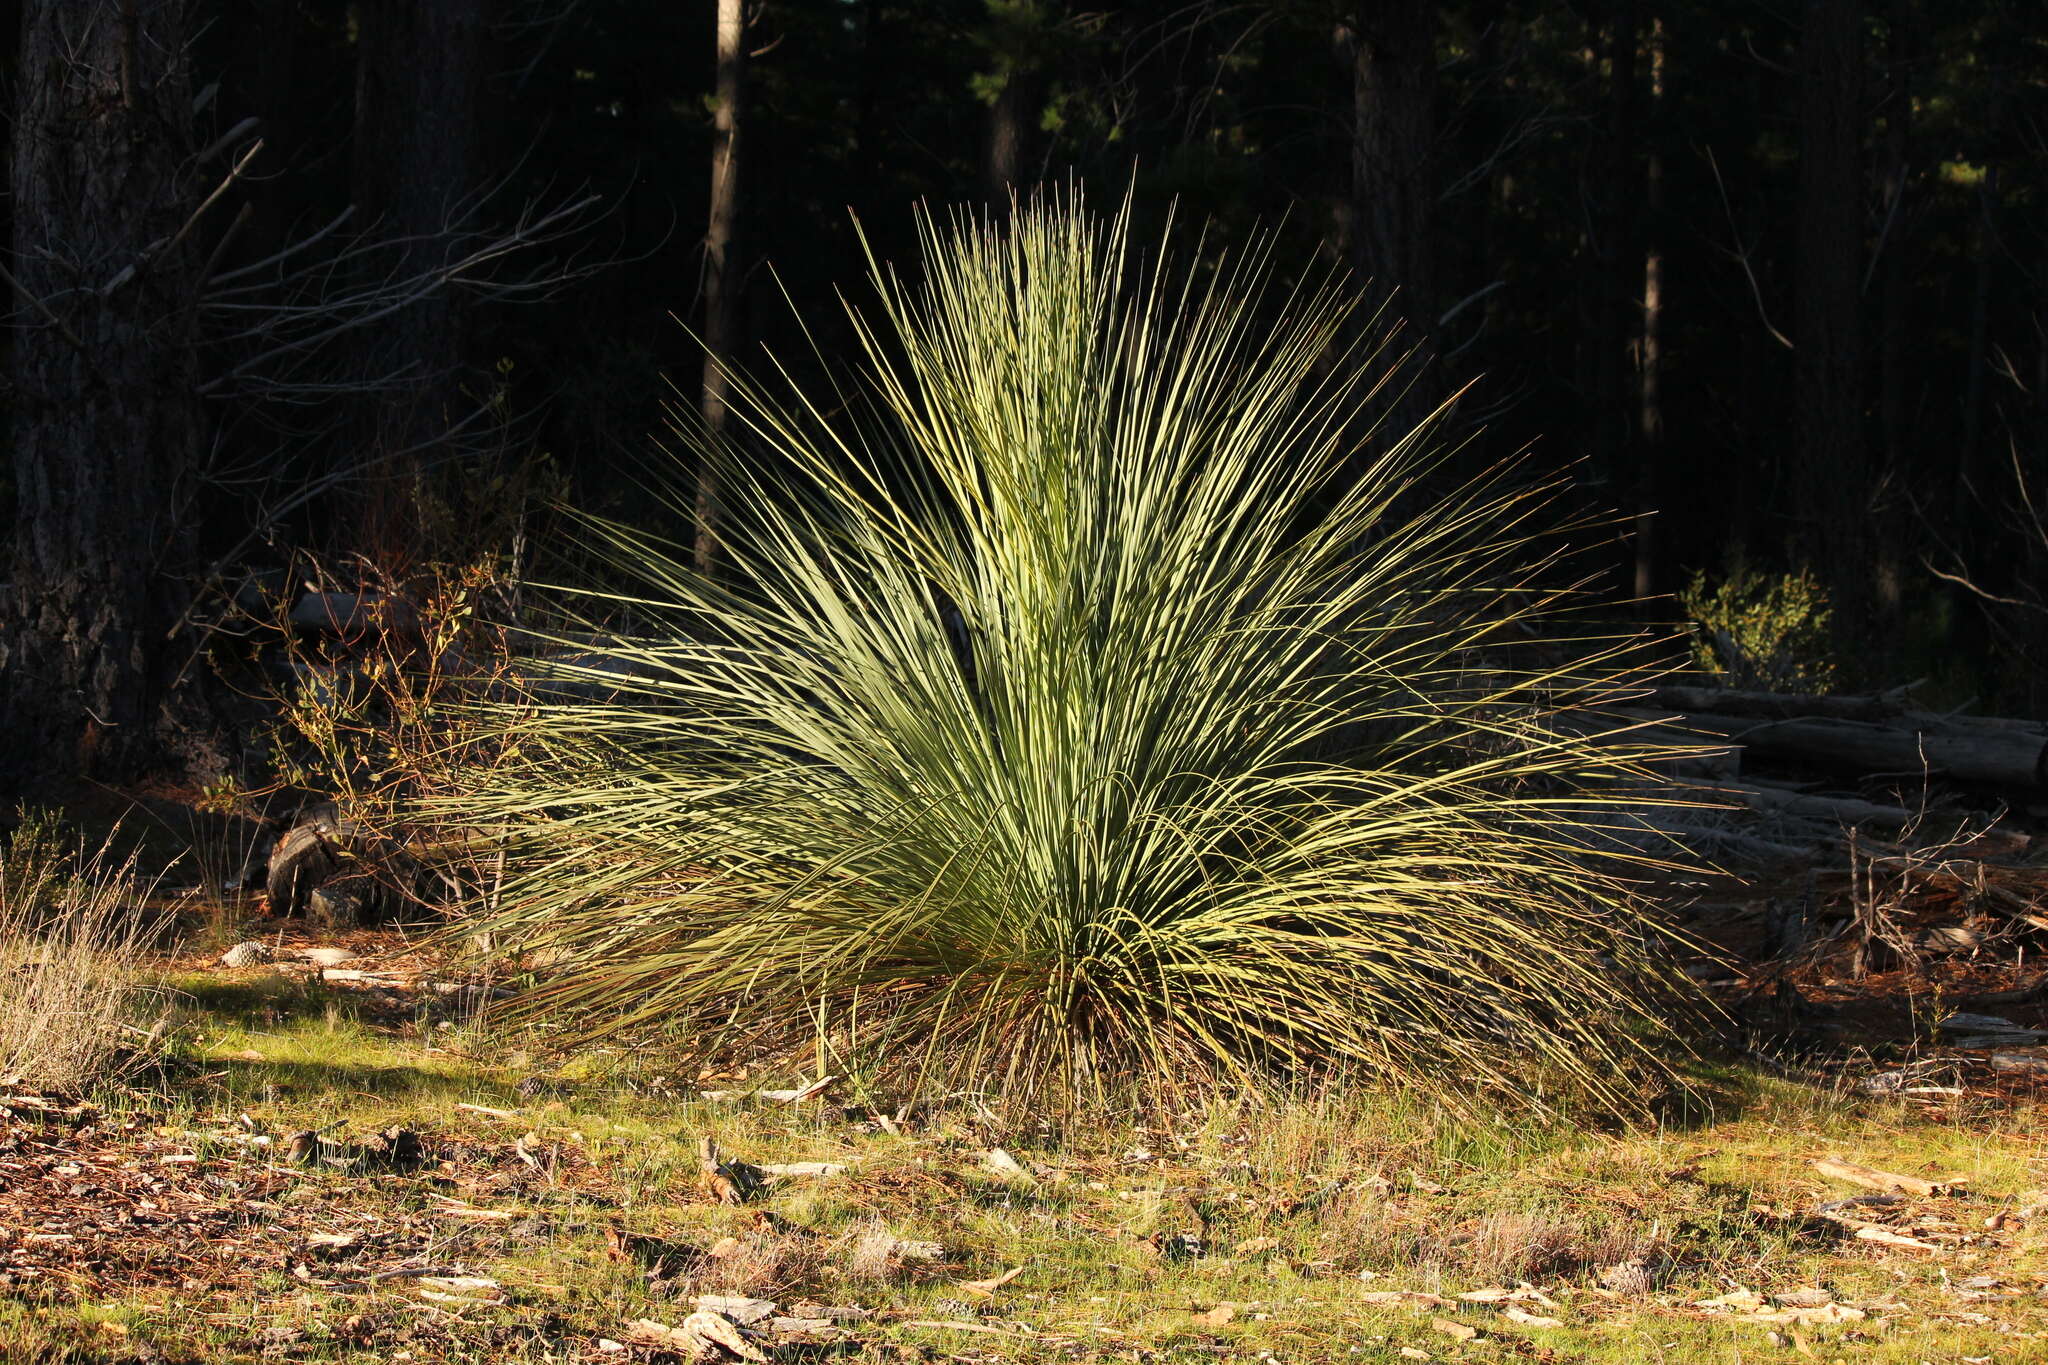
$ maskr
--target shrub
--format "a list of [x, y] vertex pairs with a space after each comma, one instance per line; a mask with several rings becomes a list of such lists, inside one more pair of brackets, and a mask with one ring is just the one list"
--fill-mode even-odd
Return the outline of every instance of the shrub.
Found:
[[[854, 314], [867, 376], [856, 394], [782, 396], [741, 383], [742, 450], [677, 418], [688, 451], [723, 463], [722, 576], [693, 573], [687, 546], [613, 521], [585, 522], [630, 589], [588, 596], [587, 607], [633, 614], [574, 677], [608, 695], [546, 706], [518, 732], [524, 762], [485, 773], [449, 814], [493, 820], [518, 870], [500, 911], [476, 925], [555, 964], [536, 1000], [605, 1031], [657, 1023], [694, 1042], [815, 1039], [821, 1063], [1029, 1095], [1153, 1094], [1222, 1082], [1258, 1088], [1342, 1074], [1413, 1081], [1457, 1096], [1554, 1084], [1619, 1099], [1646, 1015], [1667, 983], [1650, 921], [1586, 847], [1626, 753], [1546, 727], [1545, 698], [1598, 699], [1617, 683], [1619, 647], [1530, 647], [1530, 622], [1561, 602], [1534, 542], [1548, 502], [1505, 471], [1445, 488], [1429, 427], [1359, 454], [1360, 412], [1388, 376], [1378, 350], [1350, 350], [1346, 298], [1335, 282], [1275, 296], [1268, 257], [1145, 271], [1118, 220], [1044, 203], [1019, 210], [1010, 227], [926, 225], [927, 279], [916, 287], [877, 267], [878, 307]], [[685, 519], [689, 492], [657, 477], [657, 492]]]
[[1731, 686], [1822, 693], [1834, 686], [1836, 670], [1830, 655], [1831, 608], [1826, 587], [1808, 569], [1776, 576], [1739, 564], [1711, 587], [1705, 573], [1696, 571], [1678, 597], [1691, 625], [1694, 666]]
[[0, 861], [0, 1078], [60, 1093], [76, 1093], [147, 1062], [162, 1040], [167, 1013], [163, 997], [138, 975], [144, 959], [164, 927], [165, 917], [145, 910], [132, 863], [115, 863], [107, 846], [90, 857], [73, 858], [59, 822], [47, 813], [25, 812]]

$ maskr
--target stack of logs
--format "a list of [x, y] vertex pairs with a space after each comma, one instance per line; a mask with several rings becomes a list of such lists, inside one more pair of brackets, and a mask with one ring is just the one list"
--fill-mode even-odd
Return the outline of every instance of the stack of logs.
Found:
[[2048, 722], [1937, 713], [1913, 707], [1904, 688], [1873, 696], [1815, 696], [1673, 685], [1652, 688], [1632, 706], [1610, 709], [1599, 725], [1621, 727], [1626, 741], [1668, 748], [1673, 756], [1655, 765], [1674, 779], [1674, 798], [1754, 811], [1770, 833], [1722, 831], [1721, 839], [1755, 853], [1789, 853], [1807, 847], [1806, 835], [1839, 843], [1843, 830], [1857, 829], [1918, 842], [1956, 837], [1966, 827], [1977, 853], [2024, 854], [2031, 844], [2026, 827], [2048, 812]]

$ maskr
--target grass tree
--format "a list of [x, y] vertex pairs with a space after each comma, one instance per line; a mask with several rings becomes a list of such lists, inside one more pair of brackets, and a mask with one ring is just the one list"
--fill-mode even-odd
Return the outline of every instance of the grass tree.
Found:
[[[1281, 290], [1265, 253], [1158, 265], [1130, 241], [1128, 215], [1105, 219], [1074, 200], [1027, 205], [1008, 224], [927, 221], [920, 278], [875, 265], [876, 301], [853, 310], [863, 363], [844, 389], [807, 394], [786, 375], [734, 385], [731, 440], [678, 420], [690, 458], [722, 461], [724, 572], [700, 576], [686, 542], [608, 520], [583, 523], [628, 589], [582, 594], [586, 618], [632, 621], [564, 671], [602, 688], [519, 713], [516, 763], [496, 765], [462, 800], [503, 834], [519, 871], [483, 929], [550, 964], [532, 1000], [602, 1030], [663, 1026], [691, 1042], [815, 1039], [828, 1065], [1025, 1096], [1142, 1095], [1219, 1084], [1255, 1089], [1361, 1075], [1459, 1094], [1572, 1090], [1619, 1100], [1669, 986], [1655, 927], [1590, 839], [1627, 752], [1563, 735], [1547, 714], [1562, 693], [1582, 705], [1624, 682], [1618, 647], [1532, 647], [1530, 625], [1558, 604], [1550, 501], [1505, 470], [1450, 486], [1429, 424], [1360, 454], [1362, 415], [1391, 368], [1376, 350], [1332, 369], [1350, 334], [1343, 281]], [[680, 475], [664, 484], [679, 516], [691, 502]]]

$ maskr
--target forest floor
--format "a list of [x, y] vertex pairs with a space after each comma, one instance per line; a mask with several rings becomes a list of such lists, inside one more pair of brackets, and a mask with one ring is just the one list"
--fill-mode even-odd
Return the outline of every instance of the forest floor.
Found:
[[[1756, 1046], [1692, 1066], [1688, 1096], [1637, 1127], [1452, 1117], [1383, 1093], [1295, 1109], [1094, 1117], [1084, 1125], [1004, 1121], [966, 1097], [908, 1112], [792, 1061], [677, 1076], [656, 1055], [583, 1048], [566, 1059], [480, 1010], [492, 987], [421, 934], [390, 927], [327, 935], [267, 914], [258, 895], [186, 893], [183, 939], [143, 969], [169, 993], [177, 1041], [170, 1064], [91, 1096], [37, 1095], [0, 1081], [0, 1361], [232, 1362], [689, 1361], [707, 1332], [731, 1335], [705, 1359], [949, 1362], [1693, 1361], [2048, 1362], [2048, 1046], [1958, 1037], [1938, 1022], [1958, 1008], [2048, 1030], [2048, 982], [2038, 961], [2048, 873], [2031, 854], [2000, 868], [1921, 859], [1814, 869], [1794, 878], [1689, 881], [1681, 910], [1717, 950], [1695, 965]], [[205, 886], [233, 878], [252, 850], [173, 803], [131, 830]], [[223, 948], [260, 940], [273, 960], [230, 969]], [[706, 1177], [706, 1137], [724, 1164]]]
[[[971, 1106], [898, 1118], [838, 1082], [791, 1102], [751, 1093], [804, 1083], [791, 1072], [667, 1076], [635, 1056], [585, 1051], [568, 1070], [475, 1018], [478, 985], [395, 929], [313, 939], [276, 920], [261, 927], [278, 960], [237, 970], [217, 965], [218, 941], [161, 963], [185, 1030], [182, 1068], [91, 1100], [0, 1091], [0, 1359], [11, 1361], [618, 1361], [692, 1358], [687, 1328], [739, 1324], [738, 1350], [772, 1360], [975, 1361], [2048, 1361], [2048, 1075], [1912, 1041], [1697, 1073], [1697, 1099], [1656, 1126], [1612, 1131], [1454, 1120], [1367, 1096], [1342, 1109], [1191, 1113], [1145, 1125], [1107, 1117], [1088, 1129], [999, 1129]], [[1829, 1157], [1904, 1177], [1890, 1193], [1821, 1170]], [[330, 973], [298, 956], [317, 943], [357, 955]], [[700, 1168], [701, 1139], [714, 1138], [727, 1165], [711, 1180]]]

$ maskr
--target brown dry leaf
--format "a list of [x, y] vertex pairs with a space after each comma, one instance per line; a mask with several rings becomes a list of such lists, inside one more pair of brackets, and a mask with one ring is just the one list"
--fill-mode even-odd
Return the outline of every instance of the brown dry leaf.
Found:
[[737, 1237], [725, 1236], [713, 1244], [705, 1253], [708, 1258], [715, 1260], [725, 1260], [741, 1250], [744, 1244]]
[[1412, 1346], [1404, 1346], [1399, 1348], [1398, 1354], [1405, 1359], [1427, 1361], [1433, 1358], [1426, 1352]]
[[987, 1297], [1022, 1274], [1026, 1266], [1022, 1264], [992, 1279], [957, 1282], [957, 1287], [979, 1297]]
[[1251, 1256], [1269, 1253], [1278, 1249], [1281, 1245], [1277, 1238], [1269, 1237], [1254, 1237], [1243, 1239], [1234, 1245], [1233, 1254], [1240, 1256]]
[[1199, 1312], [1195, 1316], [1197, 1322], [1206, 1327], [1221, 1327], [1227, 1325], [1236, 1317], [1237, 1309], [1235, 1303], [1223, 1302], [1204, 1312]]
[[1432, 1327], [1440, 1333], [1461, 1342], [1472, 1341], [1479, 1336], [1478, 1329], [1454, 1320], [1439, 1317], [1432, 1319]]
[[1510, 1321], [1524, 1326], [1543, 1328], [1561, 1328], [1566, 1324], [1559, 1319], [1531, 1313], [1510, 1304], [1502, 1309], [1502, 1315]]

